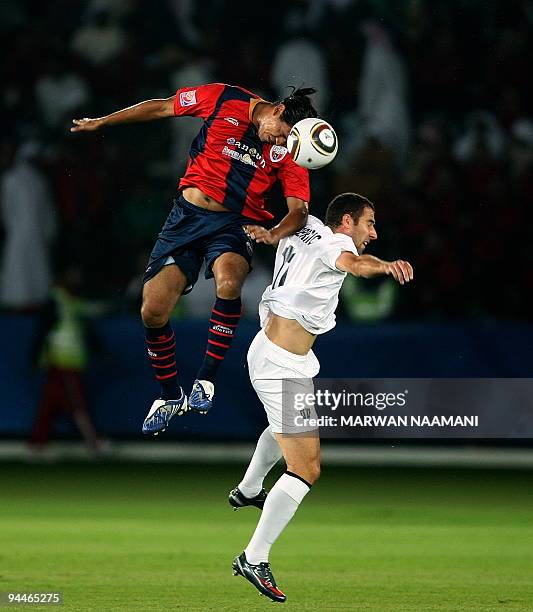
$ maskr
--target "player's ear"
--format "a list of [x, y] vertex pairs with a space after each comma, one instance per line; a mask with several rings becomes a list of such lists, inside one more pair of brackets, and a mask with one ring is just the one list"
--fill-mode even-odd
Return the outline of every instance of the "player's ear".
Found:
[[342, 225], [347, 228], [349, 228], [352, 226], [353, 222], [353, 218], [349, 213], [345, 213], [342, 218]]
[[285, 109], [285, 105], [282, 103], [278, 103], [280, 104], [275, 105], [273, 111], [273, 115], [279, 117], [282, 115]]

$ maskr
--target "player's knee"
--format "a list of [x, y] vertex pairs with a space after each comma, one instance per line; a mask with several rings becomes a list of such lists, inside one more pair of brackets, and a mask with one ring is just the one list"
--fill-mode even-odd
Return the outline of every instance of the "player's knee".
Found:
[[168, 319], [168, 311], [162, 304], [154, 303], [150, 301], [145, 301], [141, 308], [141, 316], [143, 323], [146, 327], [154, 328], [161, 327], [167, 323]]
[[313, 484], [319, 479], [321, 472], [321, 467], [319, 462], [315, 462], [309, 466], [308, 469], [309, 480], [307, 481], [311, 484]]
[[217, 297], [224, 299], [235, 299], [239, 297], [241, 293], [242, 283], [239, 279], [234, 278], [230, 277], [223, 277], [217, 281], [216, 287]]
[[310, 463], [291, 465], [289, 462], [287, 465], [287, 470], [300, 477], [311, 485], [315, 483], [319, 479], [321, 470], [319, 461], [308, 462]]

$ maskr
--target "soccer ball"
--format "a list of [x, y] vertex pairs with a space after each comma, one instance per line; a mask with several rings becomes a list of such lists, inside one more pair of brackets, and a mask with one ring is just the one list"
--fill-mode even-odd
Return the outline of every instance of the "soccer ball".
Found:
[[287, 138], [287, 148], [292, 159], [299, 165], [309, 169], [317, 169], [323, 167], [329, 163], [335, 158], [338, 148], [338, 143], [337, 136], [332, 126], [324, 120], [317, 118], [306, 118], [296, 123], [292, 128]]

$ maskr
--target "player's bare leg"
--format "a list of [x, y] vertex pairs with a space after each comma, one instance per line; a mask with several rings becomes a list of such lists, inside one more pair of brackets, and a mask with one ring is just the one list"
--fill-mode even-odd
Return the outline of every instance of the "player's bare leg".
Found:
[[223, 361], [235, 334], [242, 311], [241, 290], [250, 268], [248, 263], [244, 257], [236, 253], [226, 252], [219, 256], [214, 262], [212, 267], [216, 288], [216, 299], [211, 313], [205, 357], [196, 377], [189, 399], [190, 408], [201, 414], [206, 414], [211, 408], [214, 395], [214, 382], [219, 367]]
[[299, 505], [320, 474], [320, 443], [318, 432], [288, 436], [277, 433], [276, 437], [287, 464], [287, 471], [281, 476], [267, 496], [259, 522], [249, 544], [241, 555], [234, 560], [233, 565], [234, 574], [240, 574], [248, 580], [262, 593], [275, 601], [282, 602], [286, 600], [286, 596], [277, 586], [269, 564], [269, 553], [273, 544], [294, 515]]
[[215, 280], [217, 297], [230, 300], [239, 298], [241, 293], [242, 287], [250, 269], [249, 265], [245, 258], [236, 253], [227, 252], [221, 255], [216, 259], [213, 265], [213, 272]]
[[320, 440], [318, 431], [299, 434], [287, 435], [277, 433], [276, 438], [281, 448], [283, 456], [287, 465], [287, 471], [296, 475], [307, 482], [311, 485], [315, 483], [320, 476]]
[[172, 311], [185, 288], [187, 283], [186, 277], [176, 264], [164, 265], [158, 273], [144, 284], [142, 300], [141, 315], [145, 327], [150, 328], [159, 328], [166, 324]]
[[152, 279], [146, 282], [143, 289], [143, 301], [141, 311], [141, 315], [145, 328], [148, 354], [156, 380], [161, 384], [161, 397], [154, 401], [144, 422], [142, 429], [143, 433], [157, 435], [160, 431], [164, 431], [170, 420], [176, 414], [180, 415], [187, 411], [187, 399], [182, 389], [179, 385], [176, 363], [176, 344], [174, 332], [169, 322], [169, 316], [186, 287], [187, 283], [186, 277], [176, 264], [165, 265]]

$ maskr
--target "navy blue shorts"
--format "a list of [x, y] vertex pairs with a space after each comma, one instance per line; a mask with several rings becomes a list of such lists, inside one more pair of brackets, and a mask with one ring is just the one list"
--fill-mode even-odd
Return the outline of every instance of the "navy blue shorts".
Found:
[[187, 286], [183, 294], [190, 292], [197, 280], [203, 261], [206, 263], [205, 279], [213, 278], [212, 265], [221, 254], [228, 252], [237, 253], [245, 258], [250, 267], [253, 253], [253, 243], [244, 230], [243, 225], [256, 222], [237, 213], [209, 211], [191, 204], [180, 194], [173, 207], [160, 233], [152, 251], [143, 279], [143, 284], [151, 279], [168, 263], [175, 263], [187, 278]]

